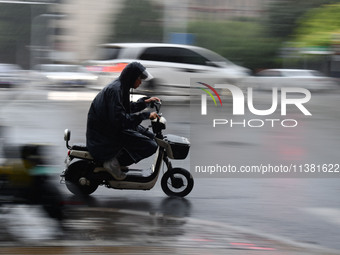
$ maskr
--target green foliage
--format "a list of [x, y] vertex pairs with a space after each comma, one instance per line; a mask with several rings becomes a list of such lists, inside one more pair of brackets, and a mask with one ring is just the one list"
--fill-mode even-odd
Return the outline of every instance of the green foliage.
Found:
[[[298, 31], [302, 35], [311, 42], [317, 41], [324, 42], [330, 38], [330, 30], [334, 31], [333, 28], [338, 27], [340, 20], [340, 10], [332, 5], [334, 9], [330, 9], [321, 17], [316, 20], [313, 25], [318, 25], [319, 30], [309, 24], [302, 27], [303, 32], [295, 30], [298, 23], [301, 27], [301, 22], [300, 18], [309, 10], [311, 9], [309, 17], [317, 15], [314, 8], [319, 7], [324, 4], [334, 3], [338, 3], [340, 0], [312, 0], [308, 1], [300, 0], [277, 0], [272, 2], [267, 6], [266, 15], [257, 20], [211, 22], [199, 21], [191, 23], [188, 30], [196, 36], [195, 44], [211, 49], [234, 62], [255, 70], [256, 69], [275, 67], [280, 67], [283, 60], [280, 55], [281, 49], [285, 42], [291, 40], [294, 31]], [[335, 16], [330, 20], [326, 20], [326, 16]], [[318, 45], [326, 45], [324, 44], [315, 44]], [[286, 58], [285, 63], [288, 63]]]
[[266, 36], [264, 29], [258, 22], [252, 21], [228, 21], [214, 22], [198, 21], [190, 24], [188, 28], [189, 32], [194, 34], [196, 39], [195, 42], [196, 45], [210, 49], [220, 54], [230, 60], [234, 62], [252, 69], [264, 68], [268, 67], [275, 66], [277, 52], [280, 45], [280, 41]]
[[151, 4], [151, 2], [147, 0], [124, 0], [124, 6], [120, 13], [116, 16], [113, 25], [114, 28], [112, 33], [108, 36], [107, 40], [110, 42], [157, 42], [161, 41], [163, 36], [162, 27], [161, 21], [162, 15], [161, 9]]
[[326, 5], [319, 8], [313, 9], [309, 11], [299, 20], [297, 29], [295, 31], [295, 42], [301, 47], [326, 47], [331, 45], [335, 35], [340, 33], [340, 4], [332, 4], [330, 5]]
[[292, 35], [295, 28], [298, 20], [304, 13], [310, 9], [318, 7], [325, 4], [336, 3], [340, 0], [282, 0], [277, 0], [271, 2], [268, 6], [266, 13], [267, 13], [266, 18], [263, 20], [264, 24], [267, 28], [269, 36], [279, 38], [283, 41], [288, 39]]

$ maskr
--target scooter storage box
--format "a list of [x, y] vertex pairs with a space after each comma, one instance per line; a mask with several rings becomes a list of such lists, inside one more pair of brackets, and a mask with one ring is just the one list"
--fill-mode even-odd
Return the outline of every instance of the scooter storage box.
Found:
[[187, 156], [189, 151], [190, 145], [190, 143], [188, 139], [184, 137], [182, 137], [175, 135], [174, 135], [169, 134], [164, 137], [164, 141], [165, 141], [170, 145], [166, 147], [166, 152], [169, 158], [174, 159], [185, 159]]

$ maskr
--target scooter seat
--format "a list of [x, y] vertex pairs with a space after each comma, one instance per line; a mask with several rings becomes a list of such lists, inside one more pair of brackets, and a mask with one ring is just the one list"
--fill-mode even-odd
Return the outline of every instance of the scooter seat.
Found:
[[75, 144], [70, 148], [73, 150], [84, 151], [88, 151], [87, 147], [85, 146], [87, 145], [81, 144]]

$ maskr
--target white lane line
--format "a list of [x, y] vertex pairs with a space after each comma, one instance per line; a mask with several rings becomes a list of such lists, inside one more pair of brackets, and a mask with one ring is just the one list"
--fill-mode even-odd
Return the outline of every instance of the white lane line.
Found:
[[53, 92], [48, 92], [47, 97], [48, 100], [61, 101], [92, 101], [95, 96], [96, 96], [98, 92], [65, 92], [51, 91]]
[[331, 223], [335, 224], [340, 225], [340, 209], [338, 208], [329, 208], [322, 207], [318, 208], [303, 208], [304, 211], [310, 214], [321, 217], [324, 220]]

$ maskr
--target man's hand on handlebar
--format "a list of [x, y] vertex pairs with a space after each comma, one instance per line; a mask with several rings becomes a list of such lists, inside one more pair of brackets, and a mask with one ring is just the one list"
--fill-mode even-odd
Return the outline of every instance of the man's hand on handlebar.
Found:
[[154, 101], [160, 102], [159, 101], [161, 100], [157, 97], [151, 97], [147, 99], [146, 98], [145, 103], [150, 103]]
[[149, 118], [151, 120], [158, 118], [160, 118], [160, 116], [155, 112], [151, 112]]

